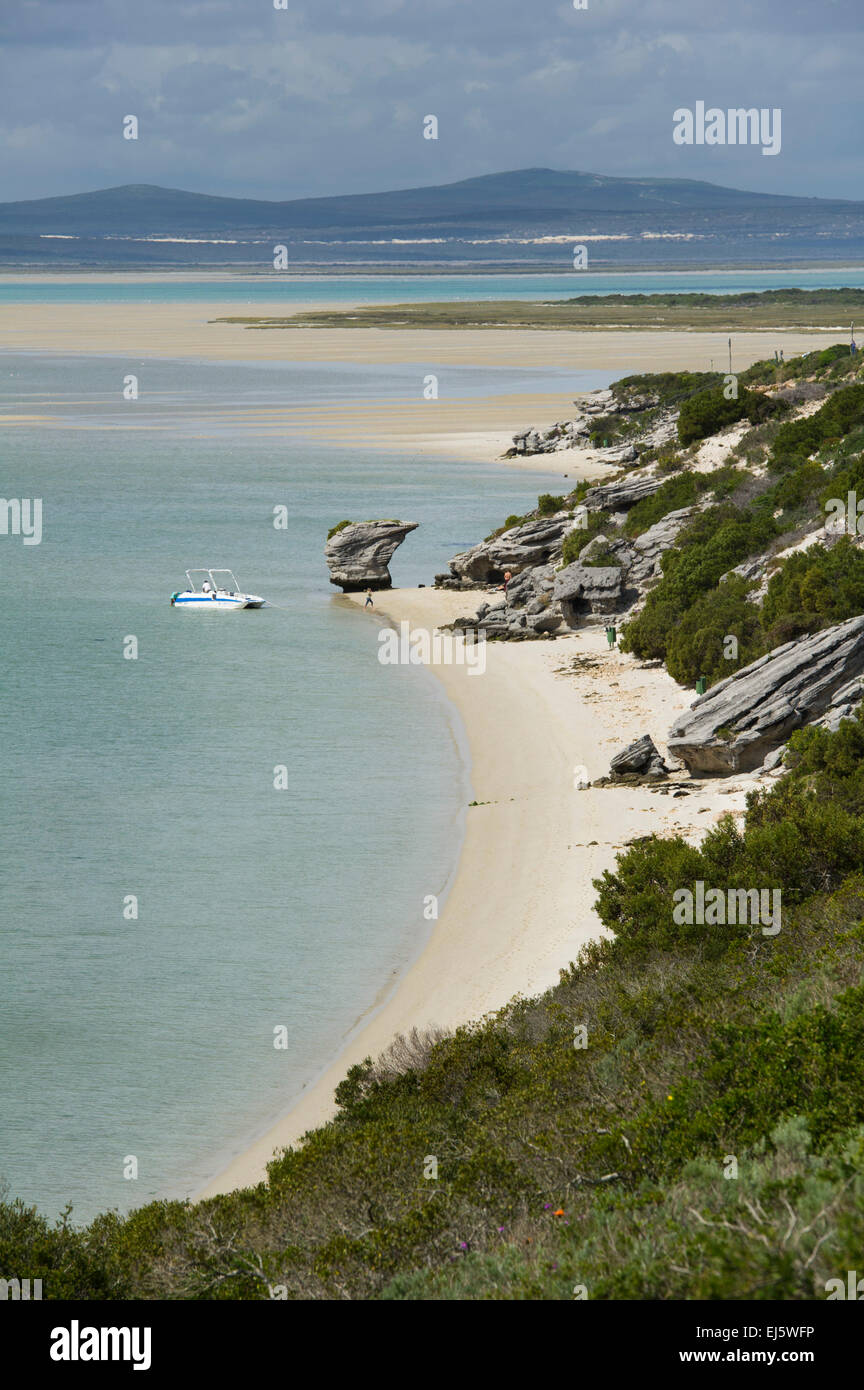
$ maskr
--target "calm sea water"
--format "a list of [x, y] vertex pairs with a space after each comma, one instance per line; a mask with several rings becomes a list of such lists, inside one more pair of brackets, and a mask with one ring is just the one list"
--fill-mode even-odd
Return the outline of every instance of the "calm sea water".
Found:
[[[76, 1217], [194, 1190], [286, 1106], [332, 1057], [361, 1014], [373, 1007], [425, 940], [422, 895], [445, 892], [455, 863], [470, 789], [451, 714], [427, 672], [378, 665], [375, 623], [349, 609], [329, 585], [322, 552], [327, 527], [345, 517], [395, 516], [420, 521], [391, 566], [396, 584], [428, 583], [449, 558], [561, 480], [444, 459], [417, 459], [251, 435], [236, 425], [213, 424], [211, 404], [385, 397], [409, 386], [387, 370], [150, 363], [142, 413], [118, 405], [117, 362], [97, 358], [54, 359], [0, 356], [0, 410], [54, 401], [55, 426], [3, 428], [2, 495], [44, 499], [42, 544], [0, 535], [4, 599], [0, 612], [0, 745], [3, 751], [0, 1018], [0, 1172], [15, 1194], [54, 1214], [71, 1199]], [[192, 565], [230, 565], [242, 584], [280, 606], [266, 611], [197, 617], [170, 609], [169, 596]], [[514, 373], [466, 372], [452, 386], [464, 392], [514, 388]], [[289, 529], [273, 529], [273, 507], [288, 507]], [[289, 789], [274, 790], [274, 767], [288, 768]], [[138, 1181], [123, 1179], [124, 1160], [138, 1159]], [[137, 921], [122, 915], [129, 894], [139, 899]], [[288, 1050], [273, 1047], [274, 1028], [285, 1025]], [[129, 636], [138, 638], [138, 660], [122, 655]]]
[[59, 284], [38, 279], [16, 284], [0, 277], [0, 303], [57, 302], [160, 302], [231, 300], [254, 306], [256, 302], [285, 300], [286, 306], [299, 302], [400, 303], [430, 301], [565, 298], [583, 294], [697, 292], [720, 294], [788, 287], [813, 288], [864, 287], [864, 268], [818, 269], [800, 270], [585, 273], [425, 275], [324, 275], [294, 276], [276, 273], [252, 277], [240, 275], [191, 280], [153, 276], [142, 282], [121, 282], [114, 278]]

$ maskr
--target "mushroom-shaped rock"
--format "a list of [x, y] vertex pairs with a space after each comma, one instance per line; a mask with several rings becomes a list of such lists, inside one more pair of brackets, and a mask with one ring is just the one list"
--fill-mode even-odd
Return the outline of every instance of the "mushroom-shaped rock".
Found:
[[418, 523], [388, 520], [344, 524], [332, 532], [325, 545], [325, 558], [330, 570], [330, 582], [342, 588], [345, 593], [369, 588], [382, 589], [390, 588], [392, 583], [388, 565], [395, 551], [407, 534], [417, 528]]

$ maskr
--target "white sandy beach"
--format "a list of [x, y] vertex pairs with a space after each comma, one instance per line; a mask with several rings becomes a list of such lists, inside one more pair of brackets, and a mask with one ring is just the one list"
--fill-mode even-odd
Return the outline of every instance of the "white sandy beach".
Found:
[[[592, 879], [614, 864], [616, 851], [630, 840], [652, 831], [687, 834], [693, 841], [725, 810], [742, 810], [749, 778], [699, 787], [679, 800], [646, 788], [574, 789], [574, 769], [582, 765], [592, 780], [606, 773], [611, 755], [641, 733], [649, 732], [662, 751], [672, 719], [694, 698], [660, 669], [640, 669], [633, 659], [608, 649], [603, 627], [593, 627], [554, 641], [487, 644], [485, 673], [470, 674], [466, 666], [433, 666], [468, 736], [473, 800], [455, 882], [422, 952], [372, 1019], [365, 1020], [337, 1059], [284, 1116], [197, 1195], [204, 1196], [259, 1182], [271, 1156], [335, 1114], [333, 1091], [351, 1064], [382, 1052], [397, 1033], [432, 1025], [453, 1028], [499, 1008], [518, 993], [528, 997], [556, 983], [560, 969], [576, 958], [582, 944], [604, 930], [593, 912]], [[357, 621], [408, 620], [413, 629], [426, 629], [473, 611], [484, 595], [417, 589], [379, 594], [374, 616], [358, 611]], [[587, 658], [594, 664], [561, 674], [575, 658]]]

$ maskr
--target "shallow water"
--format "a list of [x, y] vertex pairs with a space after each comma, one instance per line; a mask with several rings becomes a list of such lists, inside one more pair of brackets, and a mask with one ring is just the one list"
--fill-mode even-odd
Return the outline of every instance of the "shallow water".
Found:
[[302, 275], [271, 273], [184, 280], [178, 277], [160, 279], [157, 271], [144, 281], [124, 282], [111, 277], [62, 284], [37, 278], [21, 283], [0, 278], [0, 303], [144, 302], [151, 303], [229, 301], [252, 305], [283, 300], [289, 310], [293, 304], [315, 302], [322, 306], [342, 301], [365, 304], [473, 300], [560, 298], [592, 294], [697, 292], [719, 294], [790, 287], [823, 288], [864, 286], [864, 267], [774, 270], [614, 271], [600, 273], [571, 271], [526, 274]]
[[[390, 369], [339, 372], [320, 368], [150, 363], [159, 429], [132, 427], [117, 402], [115, 361], [95, 358], [48, 359], [33, 355], [0, 358], [0, 408], [25, 398], [67, 401], [60, 425], [3, 430], [3, 495], [44, 499], [42, 544], [0, 535], [5, 601], [0, 612], [0, 744], [3, 750], [0, 1021], [0, 1171], [14, 1193], [54, 1214], [71, 1199], [76, 1218], [198, 1188], [247, 1137], [273, 1119], [336, 1052], [342, 1038], [416, 954], [425, 936], [422, 895], [443, 892], [456, 860], [469, 788], [448, 709], [427, 672], [378, 665], [375, 623], [349, 609], [329, 586], [322, 551], [327, 528], [343, 517], [396, 516], [421, 522], [391, 566], [396, 584], [428, 583], [449, 558], [561, 481], [490, 466], [258, 438], [209, 422], [210, 403], [226, 400], [295, 399], [399, 391]], [[192, 565], [230, 565], [242, 584], [280, 606], [260, 612], [196, 616], [171, 609], [168, 599]], [[494, 390], [506, 373], [464, 374], [462, 391]], [[288, 790], [273, 789], [275, 767], [288, 768]], [[272, 526], [277, 505], [288, 507], [288, 530]], [[138, 1158], [138, 1180], [122, 1177], [128, 1156]], [[138, 897], [138, 920], [123, 918], [128, 896]], [[287, 1029], [287, 1049], [274, 1049], [274, 1028]], [[132, 635], [139, 641], [137, 661], [122, 655]]]

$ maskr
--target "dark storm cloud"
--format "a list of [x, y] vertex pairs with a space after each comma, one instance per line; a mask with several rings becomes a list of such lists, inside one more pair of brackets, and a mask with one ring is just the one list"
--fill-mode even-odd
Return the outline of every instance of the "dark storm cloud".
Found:
[[[861, 197], [860, 0], [735, 0], [723, 5], [697, 0], [588, 0], [588, 10], [541, 0], [311, 0], [278, 12], [268, 0], [9, 0], [0, 22], [0, 198], [33, 197], [129, 182], [155, 182], [207, 191], [278, 198], [424, 184], [509, 168], [537, 165], [621, 174], [696, 177], [752, 189]], [[672, 111], [702, 99], [710, 106], [782, 107], [784, 144], [776, 159], [751, 148], [676, 146], [672, 140]], [[129, 113], [140, 118], [140, 140], [123, 141], [120, 122]], [[439, 140], [422, 140], [422, 117], [438, 116]]]

